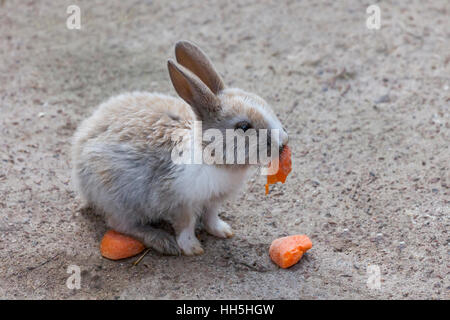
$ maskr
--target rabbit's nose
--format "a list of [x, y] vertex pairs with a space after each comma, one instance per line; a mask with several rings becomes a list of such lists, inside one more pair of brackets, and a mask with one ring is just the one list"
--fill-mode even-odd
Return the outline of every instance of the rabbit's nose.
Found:
[[289, 141], [289, 137], [285, 129], [282, 129], [280, 135], [281, 133], [280, 140], [280, 146], [284, 146], [287, 145], [288, 141]]

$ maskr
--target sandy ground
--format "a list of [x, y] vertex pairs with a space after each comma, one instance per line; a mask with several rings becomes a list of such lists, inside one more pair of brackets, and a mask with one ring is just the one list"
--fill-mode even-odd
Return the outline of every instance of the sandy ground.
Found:
[[[101, 299], [204, 299], [208, 298], [255, 299], [342, 299], [347, 298], [450, 299], [448, 246], [450, 206], [450, 117], [450, 1], [381, 1], [381, 30], [366, 29], [366, 1], [220, 1], [127, 1], [60, 1], [1, 1], [0, 11], [0, 298]], [[200, 45], [210, 56], [228, 84], [259, 93], [271, 103], [290, 133], [294, 169], [286, 184], [274, 187], [269, 197], [264, 195], [264, 177], [254, 175], [237, 199], [222, 206], [222, 216], [234, 227], [235, 238], [223, 241], [201, 232], [199, 236], [207, 252], [198, 257], [166, 257], [150, 252], [136, 268], [130, 265], [136, 259], [114, 262], [102, 258], [97, 247], [106, 227], [92, 212], [83, 211], [70, 182], [70, 140], [78, 123], [89, 115], [102, 100], [124, 91], [145, 90], [175, 94], [166, 71], [166, 59], [173, 56], [173, 44], [179, 39], [189, 39]], [[300, 233], [310, 235], [315, 247], [295, 266], [285, 271], [278, 268], [268, 258], [268, 247], [275, 237]], [[81, 30], [66, 29], [67, 5], [76, 4], [81, 8]], [[81, 267], [81, 290], [71, 290], [66, 286], [68, 265]], [[379, 289], [367, 285], [368, 280], [377, 278], [368, 266], [382, 272]]]

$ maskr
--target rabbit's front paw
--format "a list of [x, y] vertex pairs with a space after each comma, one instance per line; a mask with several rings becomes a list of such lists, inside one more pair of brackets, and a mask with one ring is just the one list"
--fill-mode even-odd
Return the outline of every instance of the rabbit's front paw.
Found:
[[211, 219], [205, 226], [206, 231], [212, 235], [213, 235], [220, 238], [230, 238], [234, 236], [232, 229], [229, 224], [224, 221], [220, 219]]
[[186, 233], [182, 233], [178, 236], [177, 241], [178, 245], [184, 255], [199, 255], [204, 253], [204, 251], [198, 239], [193, 235]]

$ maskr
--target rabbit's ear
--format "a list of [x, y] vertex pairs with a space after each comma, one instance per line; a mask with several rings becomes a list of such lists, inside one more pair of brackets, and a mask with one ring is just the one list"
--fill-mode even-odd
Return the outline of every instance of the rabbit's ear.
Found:
[[216, 95], [195, 75], [185, 68], [172, 60], [168, 60], [168, 68], [170, 77], [173, 85], [179, 96], [189, 104], [200, 120], [208, 118], [213, 114], [220, 110], [220, 102]]
[[218, 94], [222, 90], [224, 89], [224, 84], [220, 76], [215, 69], [209, 59], [203, 51], [195, 45], [190, 42], [186, 41], [180, 41], [176, 43], [175, 49], [175, 53], [177, 62], [191, 71], [201, 79], [208, 87], [214, 94]]

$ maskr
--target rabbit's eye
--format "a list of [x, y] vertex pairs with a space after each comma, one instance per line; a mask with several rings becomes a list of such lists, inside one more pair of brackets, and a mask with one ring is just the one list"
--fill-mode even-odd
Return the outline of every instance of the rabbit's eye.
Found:
[[241, 121], [239, 122], [235, 125], [235, 129], [242, 129], [244, 132], [253, 127], [251, 125], [249, 122], [245, 121]]

